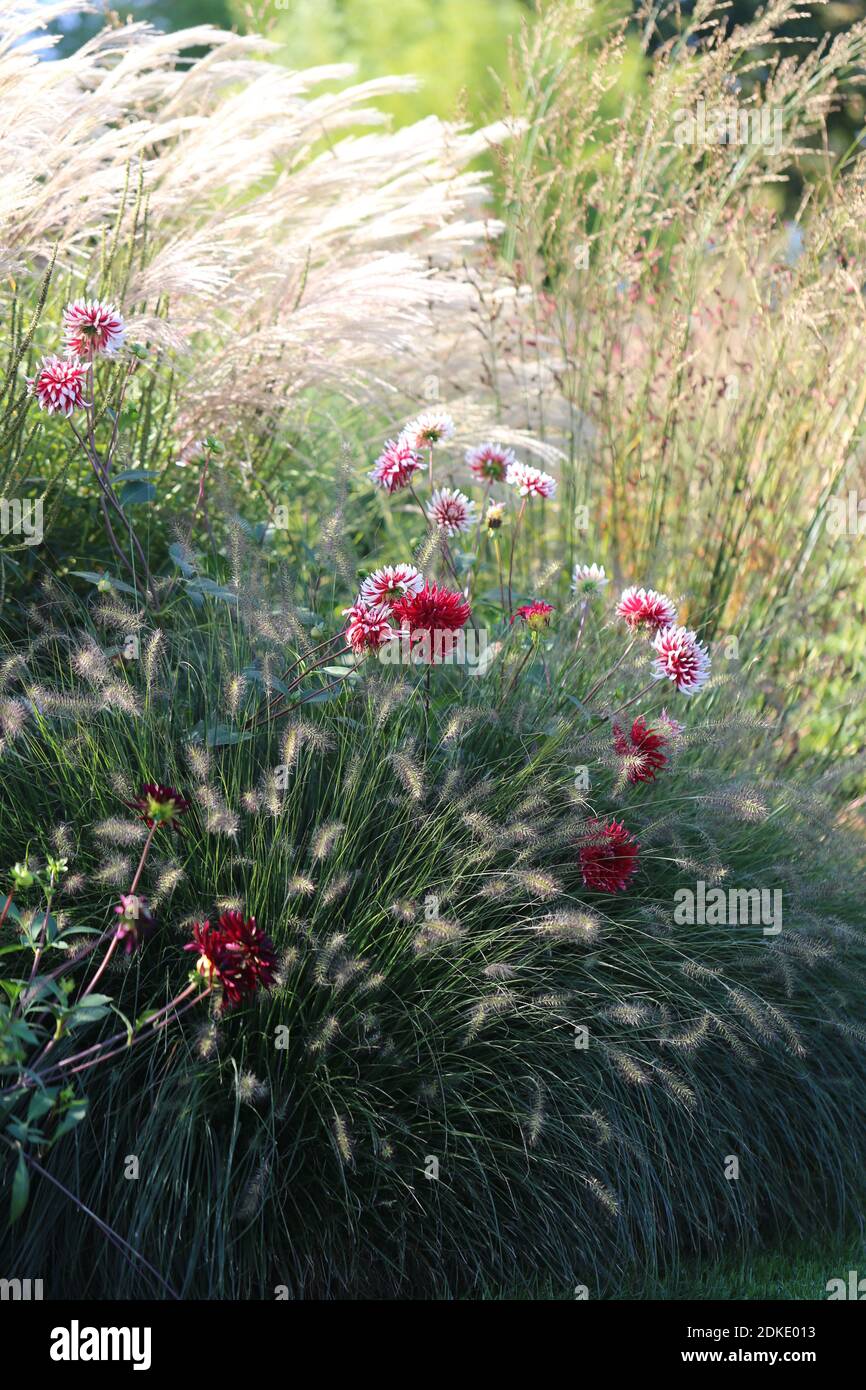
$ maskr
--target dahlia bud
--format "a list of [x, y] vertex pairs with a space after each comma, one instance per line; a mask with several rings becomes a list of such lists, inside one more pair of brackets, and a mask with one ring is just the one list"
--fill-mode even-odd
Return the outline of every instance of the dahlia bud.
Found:
[[10, 874], [15, 889], [20, 890], [30, 888], [35, 883], [35, 876], [28, 866], [26, 861], [15, 863]]

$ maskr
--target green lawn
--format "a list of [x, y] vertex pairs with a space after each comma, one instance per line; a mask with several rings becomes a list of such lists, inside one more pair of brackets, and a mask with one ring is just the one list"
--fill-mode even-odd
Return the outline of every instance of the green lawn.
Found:
[[[853, 1235], [846, 1241], [829, 1242], [825, 1248], [792, 1245], [788, 1248], [749, 1254], [736, 1253], [725, 1259], [697, 1261], [682, 1267], [664, 1277], [652, 1279], [635, 1270], [624, 1276], [621, 1284], [602, 1295], [606, 1300], [625, 1301], [672, 1300], [728, 1301], [827, 1300], [827, 1280], [841, 1277], [847, 1284], [849, 1271], [858, 1271], [858, 1278], [866, 1278], [866, 1237]], [[573, 1301], [576, 1297], [574, 1289], [566, 1290], [546, 1286], [483, 1295], [487, 1298], [527, 1301]]]

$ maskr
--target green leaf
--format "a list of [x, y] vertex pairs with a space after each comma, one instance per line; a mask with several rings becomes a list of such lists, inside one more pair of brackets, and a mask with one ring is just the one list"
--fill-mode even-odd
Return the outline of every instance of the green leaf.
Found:
[[343, 692], [344, 687], [342, 683], [341, 685], [335, 688], [324, 688], [317, 692], [313, 695], [305, 697], [304, 704], [324, 703], [339, 698]]
[[38, 1121], [50, 1112], [54, 1105], [57, 1092], [47, 1091], [42, 1092], [38, 1091], [32, 1094], [27, 1112], [27, 1124]]
[[12, 1184], [10, 1216], [10, 1223], [14, 1223], [23, 1213], [27, 1205], [29, 1194], [29, 1173], [23, 1151], [20, 1151]]
[[112, 482], [121, 484], [133, 482], [148, 481], [158, 478], [159, 474], [157, 471], [144, 469], [129, 469], [113, 475]]
[[87, 1101], [83, 1099], [78, 1099], [70, 1104], [53, 1135], [52, 1143], [56, 1142], [84, 1119], [87, 1112]]
[[[264, 685], [264, 680], [263, 673], [254, 665], [245, 667], [242, 673], [246, 679], [260, 685]], [[289, 695], [289, 690], [288, 686], [277, 678], [271, 677], [269, 684], [271, 688], [280, 694]]]
[[72, 574], [76, 577], [80, 577], [95, 585], [108, 583], [112, 588], [136, 597], [136, 590], [132, 586], [110, 574], [84, 571], [73, 571]]
[[252, 730], [245, 732], [234, 730], [225, 725], [213, 725], [206, 728], [205, 735], [207, 746], [212, 748], [230, 746], [247, 741], [255, 736]]
[[169, 556], [185, 577], [192, 578], [196, 573], [196, 567], [186, 558], [188, 554], [188, 548], [179, 542], [173, 542], [168, 549]]
[[212, 579], [188, 579], [186, 582], [187, 592], [191, 594], [206, 594], [208, 598], [221, 598], [226, 603], [237, 603], [239, 596], [231, 589], [226, 589], [220, 584], [215, 584]]
[[152, 502], [157, 496], [156, 487], [150, 481], [142, 480], [122, 485], [117, 494], [121, 507], [125, 508], [129, 506]]

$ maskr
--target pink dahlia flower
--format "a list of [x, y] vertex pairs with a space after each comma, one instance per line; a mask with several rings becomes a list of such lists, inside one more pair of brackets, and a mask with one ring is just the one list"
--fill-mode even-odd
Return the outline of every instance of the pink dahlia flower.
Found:
[[587, 835], [579, 850], [579, 860], [584, 886], [597, 891], [612, 893], [625, 890], [638, 870], [640, 844], [628, 831], [623, 824], [614, 819], [607, 823], [596, 820], [590, 821], [586, 827]]
[[349, 620], [345, 630], [346, 640], [356, 654], [364, 654], [371, 650], [377, 650], [385, 643], [393, 638], [394, 632], [390, 622], [391, 610], [388, 604], [384, 603], [369, 606], [359, 598], [344, 614]]
[[634, 633], [644, 627], [654, 634], [664, 627], [668, 627], [676, 622], [677, 612], [675, 605], [667, 596], [654, 590], [632, 586], [624, 590], [616, 609], [617, 616], [623, 619]]
[[689, 696], [700, 690], [706, 683], [709, 677], [711, 663], [708, 651], [700, 642], [694, 632], [680, 626], [669, 626], [659, 631], [654, 638], [652, 645], [657, 654], [652, 673], [655, 679], [667, 678], [673, 682], [678, 692]]
[[487, 442], [466, 451], [465, 460], [476, 479], [482, 483], [504, 482], [509, 467], [517, 462], [515, 455], [511, 449], [494, 442]]
[[381, 454], [378, 458], [369, 474], [370, 479], [389, 493], [393, 493], [407, 486], [410, 482], [414, 473], [423, 466], [415, 449], [402, 438], [396, 441], [392, 440], [387, 441]]
[[385, 566], [377, 570], [362, 582], [360, 593], [361, 599], [370, 607], [385, 603], [390, 604], [400, 595], [409, 592], [417, 592], [424, 586], [424, 578], [415, 566], [408, 564], [401, 564], [396, 566]]
[[63, 313], [64, 341], [68, 353], [85, 360], [92, 355], [112, 355], [122, 346], [125, 335], [124, 321], [113, 304], [105, 304], [98, 300], [79, 299], [67, 306]]
[[115, 933], [115, 936], [128, 956], [155, 931], [156, 922], [149, 910], [148, 899], [132, 894], [121, 894], [119, 903], [114, 910], [119, 919]]
[[56, 356], [46, 356], [43, 360], [36, 376], [27, 380], [28, 391], [37, 401], [39, 408], [51, 414], [58, 413], [68, 417], [76, 410], [85, 407], [86, 367], [74, 359], [62, 359]]
[[516, 462], [508, 466], [505, 480], [508, 484], [517, 488], [520, 496], [525, 497], [538, 497], [551, 500], [556, 494], [556, 482], [552, 476], [527, 464]]
[[427, 510], [427, 515], [432, 524], [444, 531], [449, 536], [470, 530], [476, 521], [476, 504], [458, 490], [443, 488], [433, 492]]

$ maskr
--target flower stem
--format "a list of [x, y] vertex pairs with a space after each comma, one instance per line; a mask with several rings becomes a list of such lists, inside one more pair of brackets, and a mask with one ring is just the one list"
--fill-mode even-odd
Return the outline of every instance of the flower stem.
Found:
[[613, 666], [592, 686], [590, 690], [583, 698], [582, 703], [587, 704], [613, 674], [615, 673], [632, 649], [637, 639], [633, 637], [626, 646]]
[[[95, 987], [108, 965], [118, 944], [119, 935], [115, 932], [100, 965], [81, 995], [82, 999], [87, 997]], [[136, 892], [155, 833], [156, 822], [149, 829], [143, 848], [139, 863], [129, 891], [129, 896], [133, 896]]]
[[528, 499], [524, 496], [512, 533], [509, 561], [508, 578], [508, 611], [510, 616], [513, 612], [512, 593], [512, 586], [513, 566], [516, 542], [518, 533], [525, 511]]

